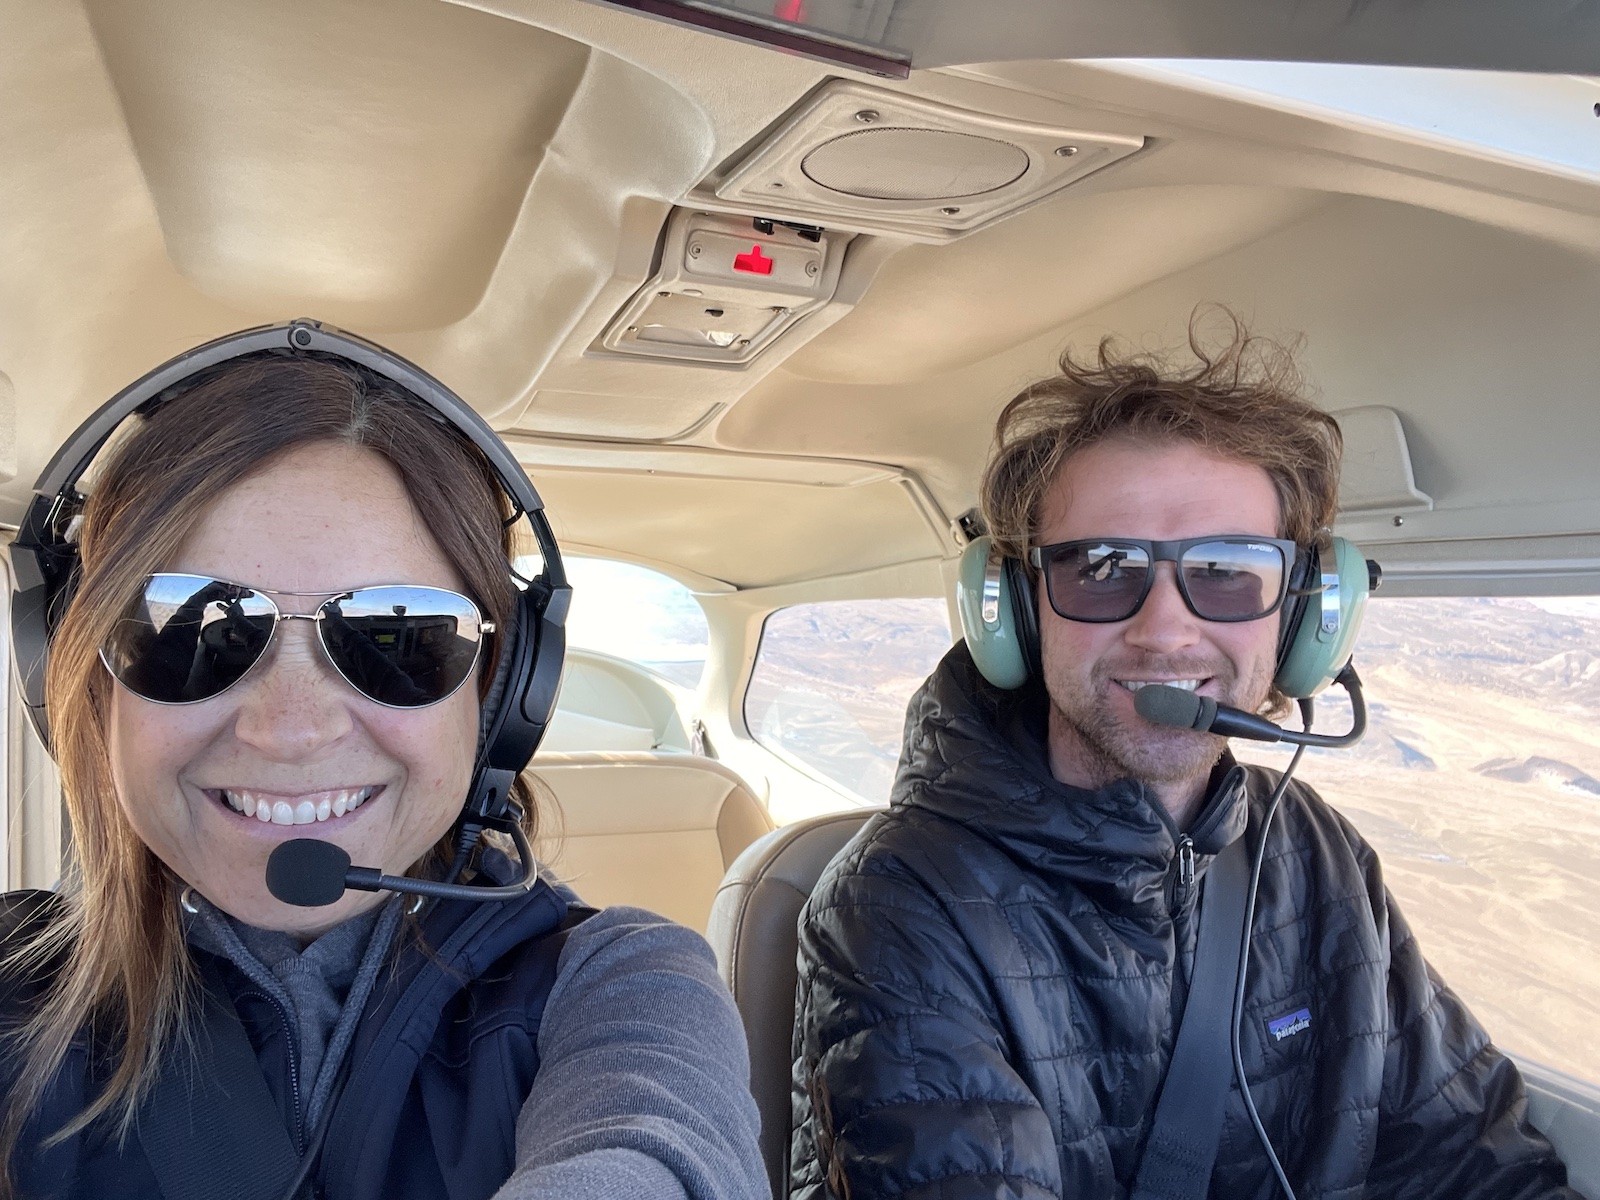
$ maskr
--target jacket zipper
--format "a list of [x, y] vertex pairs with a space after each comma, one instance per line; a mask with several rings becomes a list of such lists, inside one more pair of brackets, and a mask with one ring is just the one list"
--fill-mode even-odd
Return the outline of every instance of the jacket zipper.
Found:
[[1193, 838], [1186, 833], [1180, 836], [1177, 843], [1176, 860], [1178, 871], [1178, 908], [1184, 912], [1191, 906], [1195, 884], [1195, 859]]
[[1172, 867], [1173, 893], [1170, 909], [1174, 939], [1174, 961], [1173, 984], [1171, 991], [1173, 1029], [1181, 1021], [1187, 999], [1190, 981], [1190, 972], [1185, 955], [1197, 894], [1194, 842], [1188, 833], [1178, 836]]
[[298, 1153], [304, 1154], [306, 1148], [303, 1121], [298, 1047], [296, 1035], [285, 1010], [279, 1001], [262, 990], [252, 989], [241, 993], [239, 998], [256, 997], [269, 1003], [280, 1019], [289, 1046], [288, 1063], [291, 1103], [291, 1136]]

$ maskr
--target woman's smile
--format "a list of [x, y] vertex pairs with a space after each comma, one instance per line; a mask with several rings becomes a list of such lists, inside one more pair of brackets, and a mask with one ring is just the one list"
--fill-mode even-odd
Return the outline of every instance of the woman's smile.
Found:
[[287, 794], [257, 789], [233, 788], [205, 789], [207, 793], [237, 813], [263, 824], [287, 826], [329, 822], [354, 812], [381, 792], [383, 785], [368, 784]]

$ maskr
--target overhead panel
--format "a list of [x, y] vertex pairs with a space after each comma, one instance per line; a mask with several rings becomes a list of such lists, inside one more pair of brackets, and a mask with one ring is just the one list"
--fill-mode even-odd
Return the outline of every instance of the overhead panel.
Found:
[[758, 217], [678, 209], [674, 211], [665, 231], [660, 268], [609, 324], [592, 351], [736, 367], [746, 364], [805, 319], [828, 304], [836, 290], [845, 249], [853, 235]]
[[882, 463], [788, 455], [751, 455], [698, 446], [646, 446], [512, 434], [508, 441], [535, 481], [561, 544], [668, 564], [677, 570], [741, 587], [773, 585], [948, 557], [957, 549], [948, 521], [917, 475]]
[[776, 131], [711, 185], [711, 193], [723, 203], [865, 232], [887, 233], [932, 242], [948, 241], [1003, 218], [1142, 148], [1141, 137], [1041, 125], [980, 113], [846, 81], [833, 81], [813, 94]]
[[635, 474], [546, 465], [533, 471], [547, 512], [563, 545], [596, 548], [627, 557], [658, 561], [740, 587], [767, 586], [940, 558], [948, 553], [948, 533], [934, 527], [911, 487], [897, 477], [849, 486], [823, 486], [779, 479], [725, 479], [687, 474]]

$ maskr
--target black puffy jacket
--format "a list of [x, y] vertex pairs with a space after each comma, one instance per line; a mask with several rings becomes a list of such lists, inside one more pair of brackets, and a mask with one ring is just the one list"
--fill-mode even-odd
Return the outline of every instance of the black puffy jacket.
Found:
[[[981, 681], [963, 644], [953, 650], [910, 705], [907, 742], [889, 811], [874, 818], [827, 872], [802, 917], [792, 1196], [846, 1198], [1125, 1197], [1133, 1181], [1173, 1042], [1193, 958], [1197, 893], [1212, 855], [1248, 829], [1253, 845], [1274, 774], [1222, 760], [1190, 834], [1192, 853], [1155, 799], [1131, 780], [1091, 793], [1055, 782], [1045, 760], [1043, 693], [999, 693]], [[1300, 1200], [1367, 1197], [1509, 1198], [1574, 1197], [1549, 1144], [1525, 1123], [1519, 1074], [1428, 966], [1383, 882], [1377, 857], [1349, 824], [1305, 787], [1292, 784], [1271, 831], [1253, 930], [1242, 1048], [1246, 1073], [1268, 1133]], [[1276, 1186], [1236, 1088], [1229, 1093], [1211, 1197], [1271, 1197]], [[1193, 861], [1195, 884], [1185, 885], [1185, 859]]]

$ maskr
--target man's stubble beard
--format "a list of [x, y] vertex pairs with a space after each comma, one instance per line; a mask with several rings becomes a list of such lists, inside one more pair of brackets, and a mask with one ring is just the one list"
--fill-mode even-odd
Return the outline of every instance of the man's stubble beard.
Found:
[[1046, 672], [1046, 687], [1051, 701], [1050, 736], [1053, 743], [1064, 741], [1066, 754], [1097, 788], [1128, 777], [1147, 784], [1177, 784], [1209, 773], [1225, 748], [1225, 739], [1213, 734], [1155, 726], [1137, 717], [1127, 724], [1112, 715], [1109, 700], [1117, 675], [1164, 674], [1174, 677], [1211, 677], [1219, 683], [1220, 702], [1254, 713], [1264, 700], [1270, 685], [1270, 662], [1252, 679], [1241, 684], [1232, 663], [1225, 661], [1196, 664], [1167, 662], [1142, 670], [1127, 663], [1097, 664], [1086, 683], [1076, 676], [1052, 678]]

